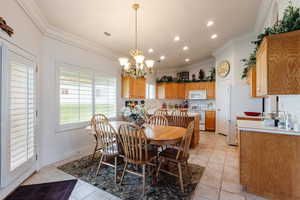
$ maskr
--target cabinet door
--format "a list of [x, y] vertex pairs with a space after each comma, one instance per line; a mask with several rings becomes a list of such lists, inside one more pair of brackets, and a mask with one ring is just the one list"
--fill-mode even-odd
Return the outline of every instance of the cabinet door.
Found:
[[183, 83], [178, 83], [177, 85], [177, 89], [178, 99], [185, 99], [185, 89], [186, 91], [185, 84]]
[[210, 99], [215, 99], [215, 82], [207, 82], [207, 98]]
[[139, 99], [144, 99], [145, 97], [146, 83], [144, 78], [141, 78], [137, 79], [133, 79], [134, 86], [133, 89], [134, 92], [133, 93], [134, 98]]
[[130, 79], [127, 77], [122, 76], [122, 90], [121, 88], [122, 93], [122, 95], [121, 93], [122, 98], [130, 98]]
[[208, 131], [215, 131], [216, 117], [215, 111], [206, 111], [205, 114], [205, 129]]
[[265, 40], [261, 45], [261, 46], [256, 56], [257, 56], [256, 67], [257, 75], [256, 79], [257, 87], [256, 89], [257, 93], [258, 96], [262, 96], [266, 95], [268, 91], [267, 88], [268, 87], [267, 82], [268, 77], [267, 75], [268, 71], [267, 66], [268, 68], [267, 61], [267, 44]]
[[166, 83], [165, 86], [165, 99], [172, 99], [172, 87], [173, 87], [172, 83]]

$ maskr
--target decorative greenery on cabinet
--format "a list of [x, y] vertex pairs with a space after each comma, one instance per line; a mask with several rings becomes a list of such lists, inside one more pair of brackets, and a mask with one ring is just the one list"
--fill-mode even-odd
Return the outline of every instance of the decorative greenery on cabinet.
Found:
[[285, 33], [300, 30], [300, 8], [298, 7], [294, 7], [291, 2], [290, 2], [288, 7], [285, 9], [282, 20], [281, 21], [277, 21], [273, 26], [265, 28], [263, 32], [257, 36], [257, 39], [251, 43], [255, 44], [255, 48], [253, 52], [250, 54], [249, 58], [240, 60], [244, 63], [245, 68], [242, 73], [241, 79], [242, 79], [246, 78], [249, 71], [250, 71], [251, 67], [252, 66], [256, 65], [256, 54], [259, 47], [265, 37], [271, 35]]

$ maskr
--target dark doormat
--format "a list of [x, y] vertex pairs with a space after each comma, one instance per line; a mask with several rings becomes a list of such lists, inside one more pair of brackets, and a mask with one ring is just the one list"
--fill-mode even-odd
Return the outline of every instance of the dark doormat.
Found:
[[[190, 171], [188, 174], [187, 170], [183, 170], [183, 175], [185, 187], [185, 193], [181, 192], [178, 178], [162, 173], [160, 173], [157, 184], [152, 184], [153, 177], [147, 175], [145, 196], [141, 198], [142, 190], [142, 181], [140, 177], [127, 173], [125, 175], [123, 184], [121, 185], [114, 183], [114, 169], [111, 167], [106, 167], [102, 165], [99, 176], [95, 175], [97, 168], [99, 158], [92, 162], [90, 156], [87, 156], [75, 161], [63, 165], [58, 168], [65, 172], [74, 176], [97, 187], [122, 199], [131, 200], [190, 200], [196, 187], [199, 182], [204, 171], [204, 167], [193, 164], [189, 164]], [[118, 170], [118, 177], [120, 177], [124, 164], [121, 159], [119, 159]], [[176, 172], [177, 168], [175, 165], [174, 169]], [[170, 165], [170, 169], [174, 167]]]
[[55, 182], [39, 184], [20, 186], [11, 194], [4, 200], [68, 200], [76, 184], [77, 180], [67, 180], [65, 181]]

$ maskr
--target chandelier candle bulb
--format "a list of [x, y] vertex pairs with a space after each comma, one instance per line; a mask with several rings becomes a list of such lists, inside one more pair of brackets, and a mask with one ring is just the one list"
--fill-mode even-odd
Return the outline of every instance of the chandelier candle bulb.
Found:
[[152, 68], [154, 65], [155, 61], [153, 60], [146, 60], [145, 62], [147, 67]]

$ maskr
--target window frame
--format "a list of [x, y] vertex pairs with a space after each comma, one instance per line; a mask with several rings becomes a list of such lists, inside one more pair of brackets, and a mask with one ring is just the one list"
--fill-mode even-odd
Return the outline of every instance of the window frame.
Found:
[[[156, 85], [153, 83], [154, 84], [150, 83], [146, 83], [146, 99], [151, 100], [156, 99]], [[150, 98], [150, 87], [153, 86], [154, 92], [153, 90], [154, 94], [153, 92], [153, 98]]]
[[[61, 97], [60, 90], [60, 70], [63, 68], [67, 68], [81, 71], [82, 72], [86, 72], [91, 73], [93, 74], [92, 81], [92, 115], [96, 114], [95, 113], [95, 77], [101, 75], [108, 78], [114, 78], [116, 81], [115, 89], [117, 95], [118, 87], [118, 79], [115, 75], [107, 73], [104, 72], [100, 70], [96, 70], [92, 68], [84, 67], [79, 65], [67, 63], [65, 62], [56, 61], [55, 63], [56, 73], [56, 81], [55, 79], [56, 85], [55, 90], [56, 102], [56, 114], [55, 112], [56, 120], [56, 133], [70, 131], [78, 129], [82, 129], [89, 125], [91, 121], [77, 122], [62, 124], [60, 122], [60, 95]], [[117, 111], [118, 101], [118, 97], [116, 94], [116, 102], [115, 106]], [[117, 118], [117, 112], [116, 114], [115, 118], [116, 116]]]

